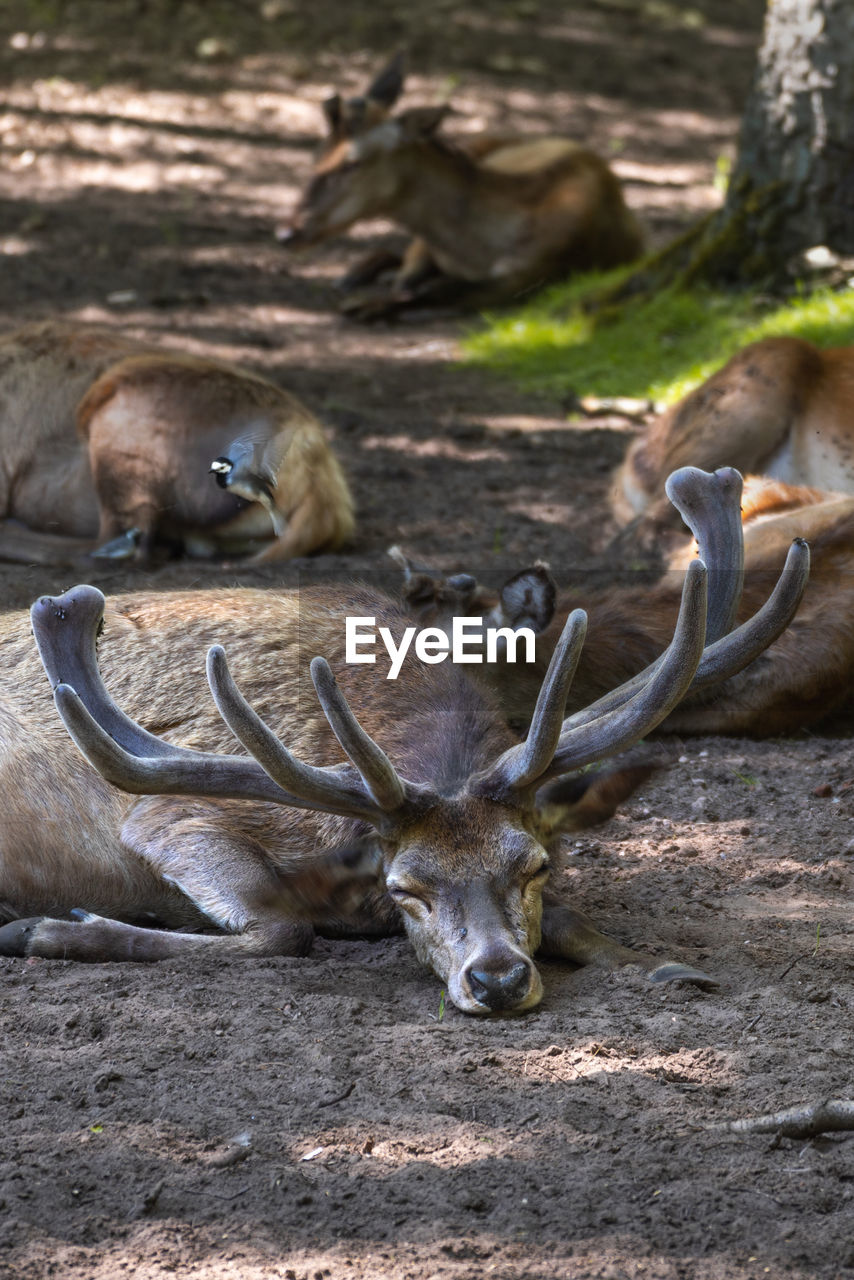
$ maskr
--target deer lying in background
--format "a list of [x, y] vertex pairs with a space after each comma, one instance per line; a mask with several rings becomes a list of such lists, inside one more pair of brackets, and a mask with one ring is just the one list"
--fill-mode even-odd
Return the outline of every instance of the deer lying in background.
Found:
[[[737, 621], [755, 613], [780, 570], [793, 538], [806, 538], [811, 550], [810, 582], [794, 623], [745, 670], [714, 687], [690, 693], [662, 724], [663, 731], [685, 734], [720, 733], [768, 736], [795, 731], [854, 705], [854, 499], [752, 477], [744, 493], [744, 559], [729, 561], [732, 578], [745, 578]], [[512, 577], [498, 593], [483, 589], [471, 574], [445, 577], [414, 565], [396, 549], [392, 553], [405, 570], [404, 600], [423, 625], [438, 626], [449, 634], [454, 616], [479, 617], [485, 626], [533, 629], [537, 634], [537, 661], [532, 664], [498, 662], [470, 668], [496, 694], [510, 723], [522, 729], [529, 721], [543, 673], [569, 611], [581, 607], [590, 613], [588, 637], [569, 696], [569, 709], [581, 708], [620, 682], [630, 680], [654, 658], [669, 635], [678, 606], [682, 576], [691, 554], [688, 542], [671, 558], [670, 571], [655, 584], [557, 592], [545, 566], [535, 566]], [[737, 473], [727, 468], [717, 473], [737, 516], [741, 484]], [[726, 571], [727, 562], [716, 556], [715, 563]]]
[[[643, 964], [655, 978], [706, 978], [680, 965], [662, 965], [607, 939], [545, 887], [550, 866], [560, 867], [559, 833], [608, 814], [638, 781], [637, 769], [577, 775], [573, 772], [633, 744], [671, 712], [692, 685], [726, 678], [761, 651], [790, 621], [808, 574], [808, 553], [800, 542], [774, 594], [759, 616], [723, 639], [739, 584], [713, 569], [707, 622], [706, 567], [700, 559], [689, 567], [672, 642], [642, 677], [590, 705], [582, 716], [564, 720], [566, 698], [584, 640], [585, 616], [578, 610], [568, 618], [545, 674], [526, 740], [520, 743], [490, 700], [453, 664], [406, 663], [397, 681], [382, 681], [382, 671], [344, 662], [345, 617], [374, 615], [398, 635], [409, 618], [390, 598], [364, 587], [315, 588], [277, 594], [246, 590], [116, 597], [105, 612], [102, 594], [87, 585], [33, 605], [32, 626], [59, 712], [86, 765], [55, 715], [24, 616], [2, 618], [2, 867], [0, 897], [15, 912], [58, 913], [85, 906], [77, 922], [51, 918], [21, 919], [0, 929], [1, 952], [78, 959], [153, 959], [199, 952], [253, 956], [301, 952], [311, 941], [307, 914], [328, 931], [398, 931], [402, 922], [419, 957], [436, 971], [459, 1008], [472, 1012], [531, 1008], [542, 996], [534, 952], [588, 962]], [[701, 546], [715, 558], [730, 564], [741, 525], [718, 499], [719, 479], [688, 469], [672, 480], [673, 498], [688, 512], [697, 507]], [[310, 886], [330, 868], [359, 858], [378, 861], [380, 880], [343, 919], [333, 898], [317, 906]], [[195, 669], [202, 648], [222, 639], [229, 643], [231, 671], [219, 643], [208, 650], [208, 678], [219, 717], [202, 693]], [[308, 689], [301, 635], [327, 654], [340, 676], [319, 656], [309, 666], [322, 717]], [[217, 925], [231, 934], [174, 933], [139, 926], [149, 916], [175, 929]], [[248, 755], [227, 755], [229, 727]], [[98, 665], [131, 716], [119, 709], [103, 684]]]
[[725, 366], [656, 420], [631, 446], [615, 477], [614, 512], [621, 524], [640, 516], [650, 528], [672, 525], [674, 513], [664, 494], [665, 479], [674, 469], [691, 464], [708, 470], [725, 464], [790, 484], [854, 493], [854, 346], [821, 350], [801, 339], [776, 336], [740, 349]]
[[618, 181], [602, 157], [564, 137], [548, 136], [517, 139], [484, 135], [452, 143], [436, 132], [448, 107], [414, 108], [392, 116], [391, 111], [403, 88], [402, 62], [398, 56], [381, 72], [364, 96], [343, 100], [336, 94], [324, 104], [329, 135], [290, 225], [278, 230], [278, 238], [291, 247], [312, 246], [341, 233], [360, 220], [380, 216], [392, 219], [416, 237], [402, 256], [384, 252], [367, 257], [344, 278], [341, 286], [351, 294], [342, 305], [347, 313], [365, 320], [419, 305], [477, 306], [507, 300], [578, 271], [608, 268], [635, 259], [641, 252], [643, 236], [626, 204]]
[[352, 505], [346, 482], [317, 421], [293, 396], [259, 376], [207, 358], [150, 349], [120, 335], [57, 322], [32, 324], [0, 338], [0, 443], [4, 464], [0, 473], [0, 558], [45, 563], [93, 551], [106, 557], [148, 559], [156, 547], [167, 547], [192, 556], [248, 556], [257, 561], [283, 559], [338, 545], [353, 529]]

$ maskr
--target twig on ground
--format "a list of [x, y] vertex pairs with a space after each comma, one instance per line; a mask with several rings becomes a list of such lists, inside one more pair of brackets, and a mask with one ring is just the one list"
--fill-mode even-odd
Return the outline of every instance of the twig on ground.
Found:
[[744, 1134], [772, 1134], [778, 1137], [799, 1138], [811, 1138], [827, 1132], [854, 1131], [854, 1100], [831, 1099], [760, 1116], [712, 1124], [708, 1128]]
[[778, 981], [785, 977], [797, 963], [804, 959], [809, 958], [815, 954], [813, 950], [799, 955], [794, 958], [790, 962], [781, 972], [778, 976]]
[[316, 1104], [318, 1108], [330, 1106], [344, 1100], [349, 1097], [355, 1087], [356, 1081], [352, 1081], [342, 1092], [328, 1099], [319, 1100]]
[[763, 1014], [759, 1013], [746, 1025], [740, 1034], [739, 1039], [743, 1038], [746, 1035], [755, 1027], [762, 1018]]

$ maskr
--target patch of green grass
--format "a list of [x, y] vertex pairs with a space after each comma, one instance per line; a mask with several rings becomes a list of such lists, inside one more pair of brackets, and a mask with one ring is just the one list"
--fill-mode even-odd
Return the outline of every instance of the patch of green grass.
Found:
[[647, 301], [623, 304], [615, 317], [603, 319], [583, 312], [579, 300], [619, 279], [624, 270], [606, 275], [587, 276], [544, 292], [516, 313], [486, 317], [486, 327], [469, 335], [463, 343], [466, 360], [498, 370], [528, 388], [561, 394], [648, 398], [659, 403], [672, 403], [706, 378], [744, 344], [773, 335], [800, 336], [822, 346], [854, 344], [854, 289], [837, 293], [827, 289], [797, 294], [785, 302], [740, 294], [696, 290], [689, 293], [666, 291]]

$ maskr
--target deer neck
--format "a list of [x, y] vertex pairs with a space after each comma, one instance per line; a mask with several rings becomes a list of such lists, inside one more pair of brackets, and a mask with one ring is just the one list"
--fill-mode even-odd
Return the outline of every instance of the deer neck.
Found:
[[513, 236], [521, 213], [503, 190], [502, 176], [487, 173], [462, 154], [450, 148], [432, 142], [412, 147], [406, 157], [404, 174], [394, 212], [395, 218], [411, 232], [425, 240], [441, 269], [465, 279], [481, 279], [489, 275], [497, 250]]

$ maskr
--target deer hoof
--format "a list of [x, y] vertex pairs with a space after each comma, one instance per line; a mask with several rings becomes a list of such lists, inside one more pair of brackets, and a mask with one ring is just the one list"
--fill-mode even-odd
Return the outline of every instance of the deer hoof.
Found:
[[657, 967], [649, 973], [649, 980], [658, 983], [677, 981], [687, 982], [705, 989], [714, 989], [720, 985], [718, 981], [702, 971], [680, 963], [668, 962]]
[[0, 928], [0, 956], [9, 957], [27, 957], [30, 953], [29, 946], [34, 932], [45, 917], [35, 917], [16, 920]]
[[90, 554], [93, 559], [120, 561], [128, 560], [136, 555], [142, 535], [142, 531], [135, 527], [128, 530], [123, 534], [110, 540], [94, 550]]

